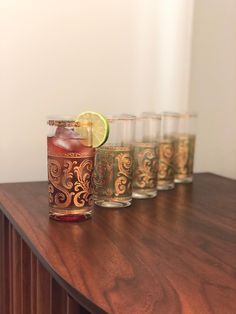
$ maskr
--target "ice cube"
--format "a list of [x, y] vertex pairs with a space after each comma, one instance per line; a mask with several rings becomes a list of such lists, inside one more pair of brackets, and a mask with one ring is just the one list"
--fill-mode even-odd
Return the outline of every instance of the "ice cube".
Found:
[[55, 137], [64, 138], [62, 139], [76, 138], [80, 138], [79, 134], [72, 129], [70, 129], [63, 127], [58, 127], [55, 134]]
[[62, 147], [65, 146], [60, 144], [64, 144], [57, 141], [60, 140], [60, 139], [54, 136], [52, 137], [48, 137], [48, 151], [49, 155], [54, 155], [52, 154], [60, 155], [67, 152], [67, 150]]
[[58, 127], [56, 131], [55, 135], [53, 139], [53, 144], [56, 149], [56, 147], [62, 149], [66, 152], [79, 152], [81, 148], [80, 138], [79, 134], [72, 129], [68, 129], [63, 127]]

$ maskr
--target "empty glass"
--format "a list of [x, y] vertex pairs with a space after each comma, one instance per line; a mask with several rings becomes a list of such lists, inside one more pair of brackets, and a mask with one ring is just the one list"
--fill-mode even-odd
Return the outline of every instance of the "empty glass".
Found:
[[177, 129], [178, 117], [176, 113], [167, 112], [161, 114], [161, 129], [160, 133], [159, 156], [158, 182], [157, 185], [158, 190], [168, 190], [173, 189], [175, 185], [174, 180], [174, 174], [175, 176], [174, 167], [175, 143], [175, 138]]
[[105, 207], [125, 207], [130, 205], [132, 200], [132, 183], [133, 159], [132, 144], [134, 140], [135, 120], [135, 116], [128, 115], [107, 116], [109, 122], [110, 130], [107, 142], [96, 150], [95, 163], [95, 169], [93, 177], [94, 187], [94, 198], [97, 205]]
[[157, 188], [156, 190], [157, 182], [158, 156], [158, 144], [160, 128], [161, 117], [154, 113], [144, 113], [136, 119], [136, 127], [134, 147], [134, 161], [133, 184], [133, 192], [132, 194], [133, 198], [151, 198], [157, 196]]
[[176, 148], [174, 161], [175, 173], [175, 183], [188, 183], [192, 182], [193, 178], [194, 153], [195, 149], [196, 133], [196, 125], [197, 115], [189, 113], [178, 114], [178, 128], [176, 136]]

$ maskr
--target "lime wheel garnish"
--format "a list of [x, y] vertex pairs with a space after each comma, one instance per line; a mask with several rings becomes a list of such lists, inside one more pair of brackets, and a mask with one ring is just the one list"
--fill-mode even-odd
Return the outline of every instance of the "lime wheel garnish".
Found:
[[[109, 123], [107, 119], [101, 114], [96, 112], [89, 111], [81, 113], [76, 119], [76, 122], [81, 122], [81, 126], [83, 126], [84, 122], [86, 121], [91, 122], [92, 128], [92, 145], [95, 149], [96, 148], [102, 145], [107, 141], [109, 134]], [[79, 127], [78, 128], [78, 132], [83, 136], [83, 127]], [[84, 129], [86, 133], [88, 132]]]

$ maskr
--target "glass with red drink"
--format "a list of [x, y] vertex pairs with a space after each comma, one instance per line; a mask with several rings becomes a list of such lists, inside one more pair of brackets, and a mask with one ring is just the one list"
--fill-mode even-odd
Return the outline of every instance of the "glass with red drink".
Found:
[[91, 217], [93, 210], [93, 204], [91, 179], [94, 165], [94, 157], [95, 151], [92, 145], [92, 137], [91, 122], [87, 120], [76, 121], [70, 117], [65, 119], [52, 119], [48, 120], [49, 132], [47, 141], [48, 145], [48, 185], [49, 207], [49, 215], [52, 219], [63, 221], [82, 221]]

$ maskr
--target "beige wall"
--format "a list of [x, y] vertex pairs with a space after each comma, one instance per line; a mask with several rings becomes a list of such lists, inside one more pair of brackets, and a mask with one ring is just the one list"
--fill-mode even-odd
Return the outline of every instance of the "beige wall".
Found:
[[[44, 0], [37, 1], [25, 0], [0, 0], [0, 177], [0, 182], [45, 180], [47, 176], [46, 171], [46, 116], [53, 114], [74, 114], [90, 109], [105, 113], [114, 112], [127, 112], [138, 113], [144, 110], [177, 110], [186, 106], [188, 90], [189, 60], [191, 49], [191, 29], [193, 0], [167, 0], [163, 1], [151, 0], [72, 0], [68, 1]], [[191, 69], [190, 100], [191, 105], [199, 114], [199, 121], [196, 166], [196, 171], [210, 171], [236, 178], [236, 122], [236, 83], [236, 2], [232, 0], [196, 0], [195, 5]]]
[[[35, 1], [27, 0], [0, 0], [0, 36], [1, 40], [0, 59], [0, 106], [1, 113], [0, 134], [0, 182], [39, 180], [46, 180], [46, 116], [53, 114], [74, 114], [90, 109], [107, 113], [125, 112], [138, 113], [145, 110], [175, 109], [176, 105], [182, 104], [186, 94], [186, 79], [189, 74], [181, 69], [185, 59], [189, 57], [189, 34], [186, 41], [183, 29], [188, 34], [191, 7], [194, 0], [168, 0], [164, 2], [155, 0], [72, 0], [68, 1], [46, 0]], [[167, 80], [170, 74], [172, 83]], [[169, 21], [174, 21], [174, 27]], [[174, 54], [175, 49], [178, 53]]]
[[[106, 113], [125, 112], [139, 112], [144, 103], [148, 110], [151, 105], [150, 95], [152, 77], [149, 73], [154, 52], [150, 51], [149, 58], [142, 62], [142, 42], [149, 41], [145, 36], [151, 25], [146, 16], [153, 11], [148, 7], [146, 12], [142, 11], [143, 2], [138, 6], [135, 0], [126, 0], [112, 1], [108, 0], [64, 1], [48, 0], [34, 1], [28, 0], [14, 1], [0, 0], [0, 36], [1, 40], [0, 63], [0, 182], [39, 180], [46, 180], [46, 116], [53, 114], [77, 114], [85, 110], [94, 110]], [[146, 28], [145, 32], [141, 33], [143, 22]]]
[[199, 113], [198, 130], [198, 136], [195, 169], [197, 171], [209, 171], [236, 179], [236, 0], [197, 0], [195, 3], [195, 9], [193, 35], [192, 58], [192, 64], [190, 92], [190, 104]]

